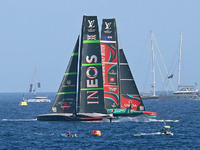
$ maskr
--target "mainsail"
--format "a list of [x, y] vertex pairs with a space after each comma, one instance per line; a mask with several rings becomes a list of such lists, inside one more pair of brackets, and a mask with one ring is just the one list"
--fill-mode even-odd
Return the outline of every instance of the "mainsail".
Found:
[[83, 17], [82, 36], [81, 40], [82, 39], [81, 43], [82, 45], [80, 50], [81, 56], [80, 60], [81, 65], [79, 73], [80, 77], [80, 87], [79, 112], [82, 113], [90, 113], [94, 112], [99, 113], [104, 113], [107, 111], [104, 107], [104, 92], [103, 85], [102, 68], [101, 55], [100, 46], [99, 33], [97, 17], [95, 16], [85, 16]]
[[77, 76], [78, 56], [79, 40], [79, 36], [78, 38], [75, 46], [71, 57], [67, 68], [64, 75], [63, 79], [60, 85], [60, 87], [57, 93], [54, 103], [50, 112], [53, 113], [75, 113], [76, 108], [76, 104], [77, 86]]
[[119, 78], [118, 73], [119, 69], [118, 65], [118, 49], [117, 32], [116, 23], [115, 19], [103, 19], [102, 25], [101, 38], [101, 49], [102, 57], [103, 75], [104, 91], [104, 95], [105, 105], [106, 109], [120, 108], [120, 102], [119, 83]]
[[122, 109], [126, 109], [127, 107], [131, 107], [131, 110], [144, 111], [145, 111], [145, 108], [139, 93], [135, 82], [134, 80], [130, 69], [126, 58], [124, 53], [122, 49], [119, 50], [120, 58], [120, 84], [121, 102], [121, 107]]

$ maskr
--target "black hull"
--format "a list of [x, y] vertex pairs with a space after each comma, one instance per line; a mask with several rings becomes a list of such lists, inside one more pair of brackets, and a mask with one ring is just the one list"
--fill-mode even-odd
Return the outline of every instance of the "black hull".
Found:
[[75, 115], [77, 116], [62, 114], [47, 114], [45, 115], [41, 115], [37, 117], [37, 120], [40, 121], [102, 121], [104, 119], [111, 119], [112, 117], [107, 115], [103, 116], [87, 115]]
[[113, 114], [113, 117], [134, 117], [143, 116], [143, 113], [139, 113], [131, 114], [126, 113], [122, 114]]

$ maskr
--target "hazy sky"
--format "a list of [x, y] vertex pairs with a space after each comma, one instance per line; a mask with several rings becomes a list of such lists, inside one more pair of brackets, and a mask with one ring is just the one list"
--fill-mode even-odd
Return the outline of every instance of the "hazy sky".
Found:
[[[176, 55], [175, 64], [178, 60], [177, 52], [179, 48], [180, 32], [183, 32], [182, 67], [181, 81], [185, 84], [192, 84], [197, 83], [199, 88], [200, 82], [200, 69], [198, 69], [200, 65], [200, 37], [200, 0], [195, 0], [191, 1], [185, 0], [126, 0], [122, 1], [112, 0], [99, 0], [101, 1], [90, 0], [0, 0], [0, 92], [25, 92], [32, 77], [33, 71], [37, 65], [38, 71], [38, 77], [42, 85], [41, 91], [48, 92], [56, 92], [62, 79], [77, 38], [81, 31], [82, 18], [84, 14], [98, 16], [99, 28], [103, 18], [116, 18], [119, 38], [119, 47], [124, 49], [126, 55], [139, 90], [139, 91], [150, 90], [151, 74], [151, 52], [150, 31], [152, 29], [167, 68], [169, 69]], [[157, 90], [162, 90], [162, 83], [158, 69], [156, 68]], [[177, 87], [177, 70], [175, 68], [173, 82], [174, 86]], [[162, 75], [166, 78], [166, 73]]]

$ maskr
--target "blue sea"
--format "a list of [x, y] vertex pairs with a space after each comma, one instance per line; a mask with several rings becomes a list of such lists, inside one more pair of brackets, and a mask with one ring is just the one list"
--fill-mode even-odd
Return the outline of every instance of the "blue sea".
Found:
[[[152, 118], [141, 117], [133, 118], [122, 118], [115, 120], [111, 123], [107, 120], [100, 122], [47, 122], [37, 121], [36, 118], [39, 115], [48, 113], [52, 105], [56, 93], [43, 93], [53, 100], [51, 103], [28, 103], [28, 106], [19, 106], [19, 103], [22, 99], [23, 93], [0, 93], [0, 149], [9, 149], [16, 150], [20, 149], [24, 150], [41, 149], [53, 150], [62, 149], [90, 150], [122, 149], [140, 149], [138, 150], [147, 149], [200, 149], [200, 101], [189, 100], [187, 101], [157, 101], [149, 100], [143, 101], [147, 111], [153, 111], [157, 112], [157, 118]], [[171, 131], [175, 134], [172, 136], [164, 135], [160, 133], [163, 130], [164, 122], [171, 127]], [[61, 137], [60, 134], [68, 132], [69, 130], [73, 134], [77, 133], [78, 137], [71, 138]], [[91, 135], [91, 130], [99, 130], [103, 133], [101, 137], [96, 137]]]

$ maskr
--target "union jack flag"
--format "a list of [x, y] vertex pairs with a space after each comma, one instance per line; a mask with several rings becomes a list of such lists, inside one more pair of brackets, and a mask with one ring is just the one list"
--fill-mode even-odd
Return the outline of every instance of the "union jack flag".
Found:
[[96, 35], [87, 35], [87, 40], [96, 40]]

